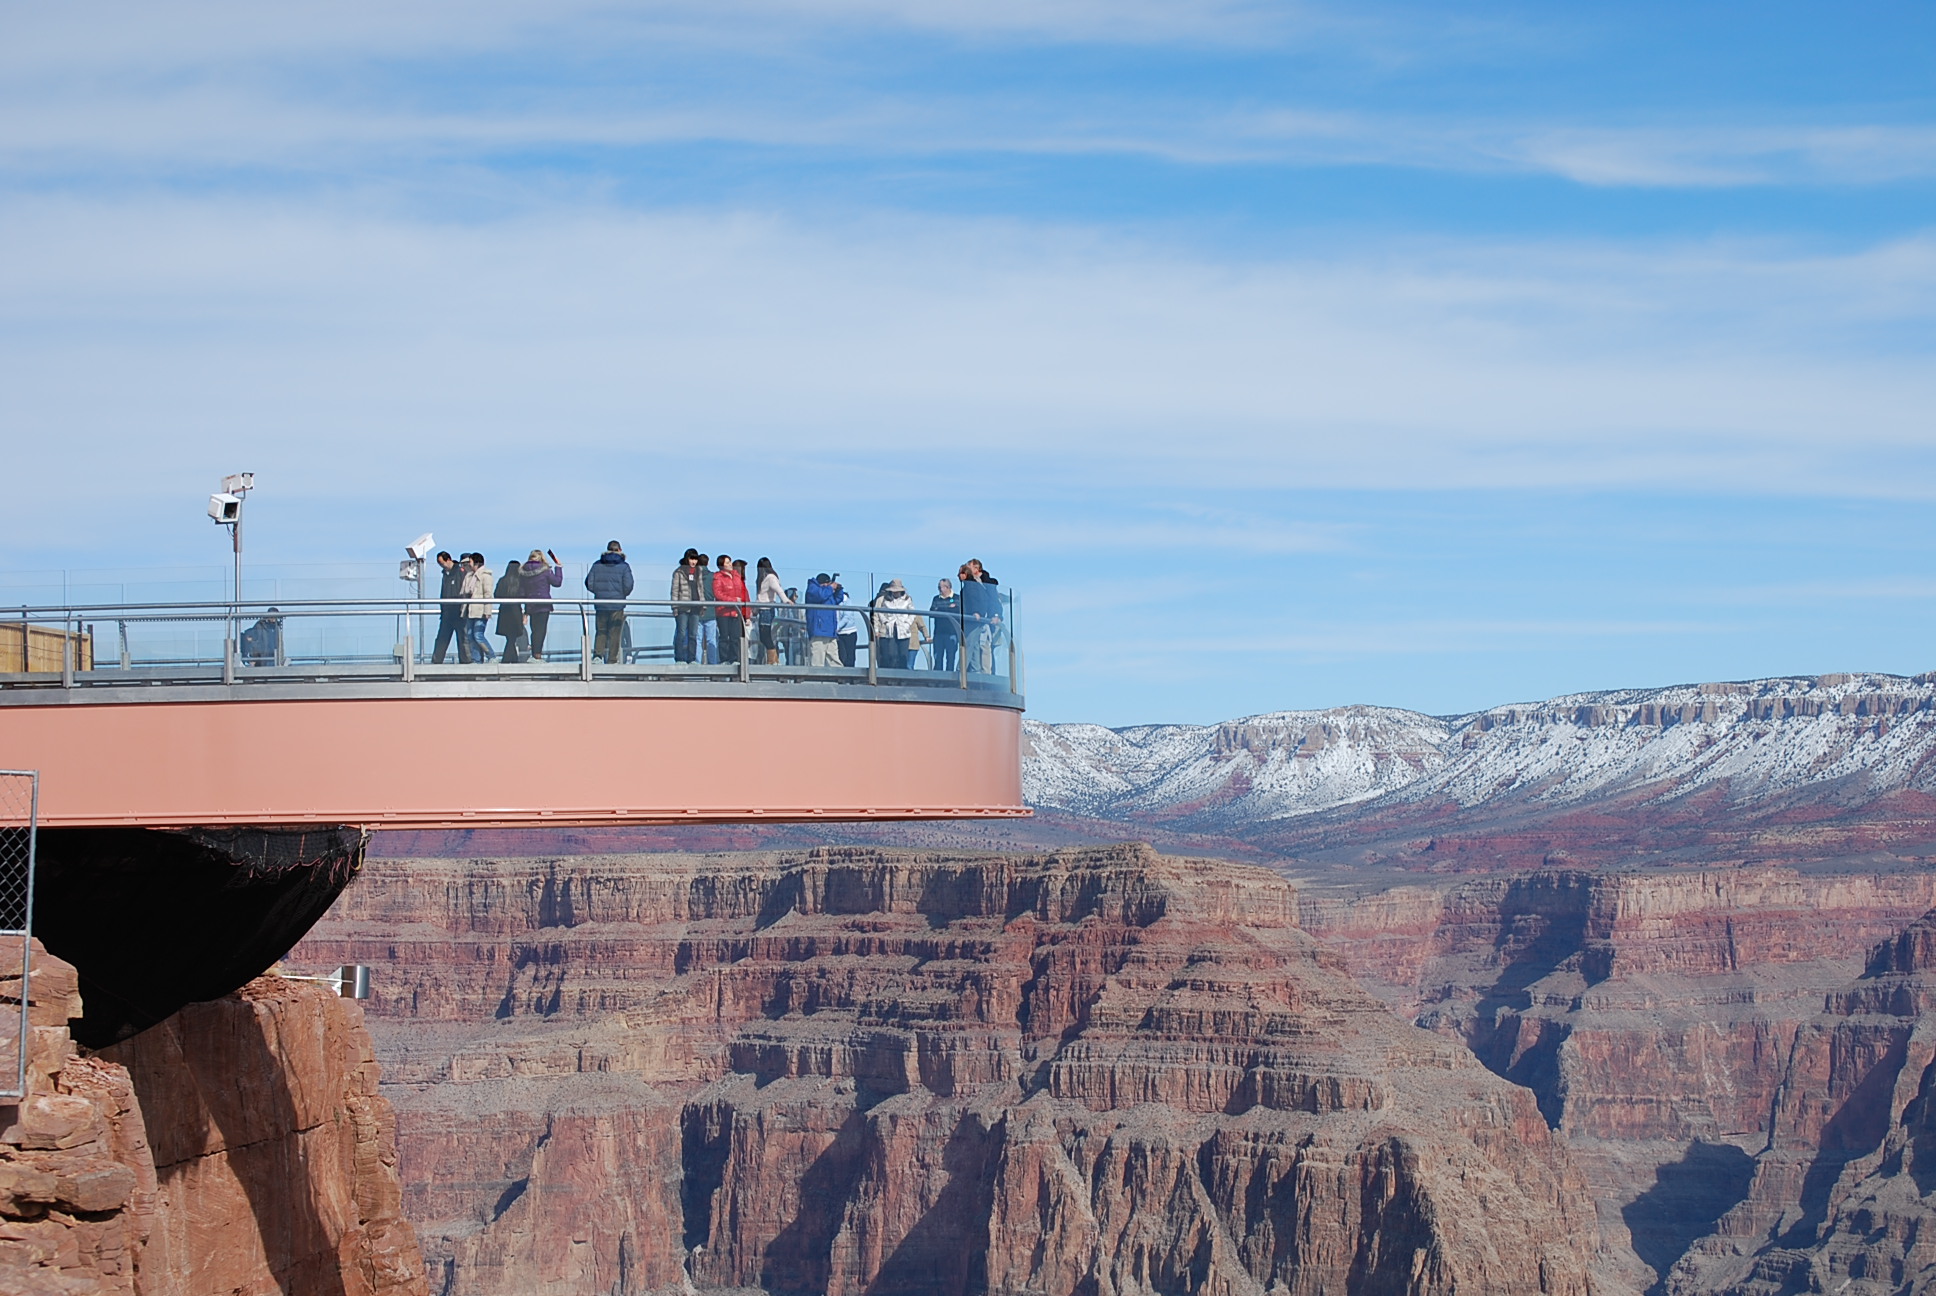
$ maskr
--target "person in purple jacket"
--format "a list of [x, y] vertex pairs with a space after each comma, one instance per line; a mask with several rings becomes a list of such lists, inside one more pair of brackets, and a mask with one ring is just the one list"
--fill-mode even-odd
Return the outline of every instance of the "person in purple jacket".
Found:
[[523, 577], [523, 596], [529, 623], [529, 660], [542, 661], [550, 611], [551, 590], [562, 585], [562, 569], [554, 551], [533, 549], [521, 569]]

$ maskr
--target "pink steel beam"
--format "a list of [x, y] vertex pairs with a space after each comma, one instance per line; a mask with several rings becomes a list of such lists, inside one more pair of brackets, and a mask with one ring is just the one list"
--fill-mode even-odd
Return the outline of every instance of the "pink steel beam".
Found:
[[88, 704], [0, 707], [0, 768], [32, 768], [41, 772], [42, 826], [324, 824], [425, 828], [717, 821], [777, 822], [1022, 816], [1019, 712], [972, 705], [801, 699], [479, 697]]

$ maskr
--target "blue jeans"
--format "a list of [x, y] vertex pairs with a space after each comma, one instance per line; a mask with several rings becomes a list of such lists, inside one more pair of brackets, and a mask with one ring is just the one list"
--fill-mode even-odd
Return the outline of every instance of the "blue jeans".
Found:
[[467, 618], [465, 622], [465, 633], [471, 645], [471, 649], [474, 660], [481, 662], [492, 660], [494, 654], [486, 640], [487, 617]]
[[969, 621], [965, 649], [967, 656], [967, 668], [971, 673], [992, 674], [992, 641], [993, 623], [985, 621]]
[[673, 657], [676, 662], [692, 663], [698, 660], [699, 634], [699, 618], [696, 613], [678, 612], [675, 618], [675, 629], [673, 647]]
[[699, 621], [699, 660], [708, 665], [720, 664], [718, 629], [717, 621], [710, 619]]
[[932, 641], [931, 648], [934, 670], [953, 672], [958, 671], [958, 659], [959, 639], [952, 637], [943, 639], [939, 638]]

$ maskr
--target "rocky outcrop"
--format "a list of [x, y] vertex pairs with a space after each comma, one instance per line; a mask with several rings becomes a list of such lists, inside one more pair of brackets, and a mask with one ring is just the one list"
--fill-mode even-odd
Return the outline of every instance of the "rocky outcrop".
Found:
[[1677, 1293], [1725, 1292], [1730, 1296], [1779, 1296], [1799, 1292], [1836, 1292], [1863, 1296], [1936, 1290], [1936, 1112], [1930, 1111], [1936, 1080], [1936, 912], [1876, 948], [1863, 978], [1827, 996], [1821, 1012], [1800, 1025], [1782, 1069], [1768, 1139], [1755, 1159], [1747, 1194], [1676, 1267], [1670, 1289]]
[[[1735, 1230], [1728, 1248], [1756, 1252], [1814, 1174], [1816, 1183], [1855, 1148], [1874, 1150], [1875, 1102], [1860, 1121], [1847, 1100], [1914, 1029], [1917, 1002], [1901, 980], [1875, 974], [1851, 991], [1880, 944], [1873, 967], [1916, 964], [1932, 938], [1909, 925], [1936, 900], [1934, 875], [1808, 876], [1781, 869], [1735, 869], [1672, 874], [1605, 874], [1560, 869], [1363, 894], [1312, 885], [1302, 893], [1303, 920], [1404, 1016], [1466, 1041], [1491, 1069], [1532, 1088], [1546, 1117], [1565, 1134], [1599, 1204], [1608, 1241], [1631, 1250], [1630, 1282], [1661, 1290], [1680, 1257], [1715, 1230]], [[1908, 996], [1884, 1018], [1876, 997]], [[1823, 1019], [1828, 1001], [1847, 1006]]]
[[[0, 1113], [0, 1294], [19, 1296], [134, 1296], [137, 1255], [152, 1217], [154, 1175], [146, 1150], [142, 1118], [126, 1073], [119, 1066], [77, 1056], [67, 1025], [82, 1012], [74, 968], [35, 948], [30, 997], [31, 1038], [26, 1096]], [[14, 1022], [21, 989], [17, 943], [10, 975], [0, 975], [0, 1005]], [[9, 1047], [7, 1061], [10, 1083], [18, 1055]]]
[[399, 1212], [401, 1187], [396, 1173], [393, 1114], [377, 1089], [378, 1069], [358, 1006], [323, 986], [269, 975], [220, 1000], [189, 1005], [159, 1025], [99, 1054], [94, 1066], [123, 1068], [145, 1118], [143, 1237], [133, 1272], [138, 1296], [202, 1296], [215, 1292], [252, 1296], [422, 1296], [426, 1281], [414, 1232]]
[[1268, 872], [1122, 848], [1026, 857], [952, 857], [855, 849], [779, 856], [375, 863], [297, 953], [317, 965], [366, 960], [385, 970], [370, 1016], [397, 1116], [408, 1212], [423, 1228], [435, 1287], [454, 1296], [751, 1288], [777, 1293], [1586, 1292], [1596, 1230], [1582, 1182], [1528, 1094], [1489, 1075], [1461, 1045], [1406, 1026], [1344, 976], [1336, 959], [1296, 927], [1293, 891]]

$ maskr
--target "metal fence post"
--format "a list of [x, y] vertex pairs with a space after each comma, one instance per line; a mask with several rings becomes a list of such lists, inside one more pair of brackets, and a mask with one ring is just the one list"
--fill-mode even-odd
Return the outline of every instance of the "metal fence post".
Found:
[[20, 941], [18, 1021], [12, 1042], [17, 1054], [10, 1076], [0, 1071], [0, 1086], [11, 1082], [11, 1088], [0, 1088], [0, 1097], [24, 1098], [31, 1039], [32, 970], [31, 957], [33, 898], [37, 833], [37, 773], [29, 771], [0, 771], [0, 936]]
[[586, 633], [581, 633], [580, 679], [589, 682], [593, 677], [593, 654], [594, 639], [593, 635]]
[[70, 631], [70, 624], [63, 622], [62, 627], [62, 688], [72, 688], [74, 681], [74, 658], [78, 649], [78, 642]]

